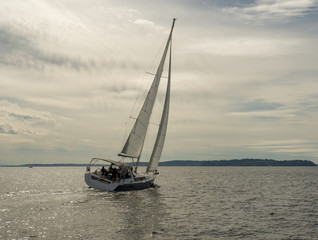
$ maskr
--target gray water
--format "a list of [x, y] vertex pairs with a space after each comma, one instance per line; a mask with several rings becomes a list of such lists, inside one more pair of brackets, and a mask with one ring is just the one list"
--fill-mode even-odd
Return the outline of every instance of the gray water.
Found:
[[156, 182], [158, 187], [146, 190], [114, 193], [100, 192], [88, 189], [83, 179], [85, 168], [0, 168], [0, 239], [254, 239], [318, 239], [318, 167], [161, 167]]

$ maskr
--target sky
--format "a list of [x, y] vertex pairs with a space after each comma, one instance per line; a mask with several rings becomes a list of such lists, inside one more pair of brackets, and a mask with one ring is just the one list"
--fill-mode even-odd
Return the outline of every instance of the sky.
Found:
[[[127, 0], [11, 0], [0, 2], [0, 164], [51, 163], [87, 163], [92, 157], [117, 158], [129, 129], [129, 122], [138, 112], [138, 100], [152, 80], [144, 73], [150, 69], [167, 39], [173, 18], [177, 18], [173, 35], [172, 52], [172, 81], [170, 115], [168, 130], [162, 161], [173, 160], [215, 160], [249, 158], [260, 158], [282, 160], [304, 159], [318, 163], [318, 6], [318, 0], [216, 0], [212, 1], [188, 0], [137, 0], [133, 1]], [[140, 161], [146, 161], [149, 157], [146, 148]], [[162, 103], [163, 93], [159, 92], [159, 99]]]

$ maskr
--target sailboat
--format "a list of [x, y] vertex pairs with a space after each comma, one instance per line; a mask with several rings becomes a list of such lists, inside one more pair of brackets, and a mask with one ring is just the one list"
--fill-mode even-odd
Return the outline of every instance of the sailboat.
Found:
[[[149, 188], [154, 186], [154, 181], [158, 173], [157, 169], [164, 145], [167, 129], [169, 112], [170, 94], [171, 70], [171, 53], [172, 35], [176, 18], [174, 18], [168, 39], [165, 46], [161, 59], [152, 83], [138, 116], [135, 120], [135, 122], [121, 151], [118, 156], [122, 157], [120, 161], [110, 160], [112, 159], [92, 158], [86, 169], [85, 176], [85, 181], [89, 187], [103, 191], [118, 191], [137, 190]], [[153, 145], [152, 153], [145, 172], [138, 172], [138, 167], [144, 144], [154, 104], [156, 100], [158, 89], [166, 59], [169, 54], [169, 59], [168, 78], [166, 90], [165, 99], [159, 126], [154, 146]], [[127, 159], [131, 160], [135, 165], [130, 165], [124, 162]], [[109, 167], [100, 168], [102, 162]], [[97, 169], [93, 170], [92, 166], [97, 166]], [[169, 48], [170, 51], [168, 55]]]

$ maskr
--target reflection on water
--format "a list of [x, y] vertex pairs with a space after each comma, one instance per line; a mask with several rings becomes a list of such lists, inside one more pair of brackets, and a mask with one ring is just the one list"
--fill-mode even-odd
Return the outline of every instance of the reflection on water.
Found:
[[157, 234], [160, 229], [160, 220], [162, 220], [165, 213], [163, 205], [160, 201], [160, 197], [156, 188], [152, 189], [148, 189], [143, 191], [130, 192], [126, 193], [118, 193], [113, 195], [113, 200], [116, 204], [116, 208], [121, 210], [117, 213], [119, 213], [119, 218], [123, 220], [123, 227], [116, 233], [124, 239], [130, 239], [133, 235], [133, 239], [145, 239], [150, 238], [152, 234]]

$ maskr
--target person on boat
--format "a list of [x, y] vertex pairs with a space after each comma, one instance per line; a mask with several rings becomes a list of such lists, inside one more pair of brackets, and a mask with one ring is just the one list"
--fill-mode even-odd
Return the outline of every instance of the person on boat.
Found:
[[131, 176], [129, 170], [127, 168], [127, 171], [125, 173], [125, 178], [130, 178]]
[[104, 167], [105, 166], [102, 166], [101, 173], [104, 177], [106, 175], [106, 171]]
[[127, 168], [126, 178], [131, 178], [131, 177], [133, 174], [133, 168], [134, 167], [130, 166]]
[[109, 172], [112, 172], [113, 168], [112, 166], [114, 165], [111, 163], [108, 169]]
[[113, 169], [112, 172], [112, 180], [115, 181], [116, 181], [117, 177], [117, 173], [118, 173], [116, 168], [111, 168]]

